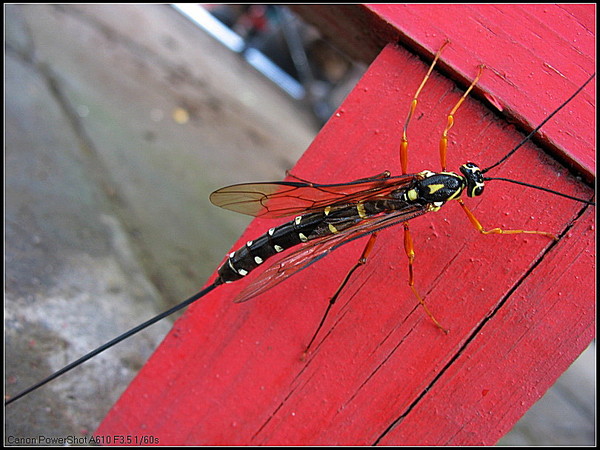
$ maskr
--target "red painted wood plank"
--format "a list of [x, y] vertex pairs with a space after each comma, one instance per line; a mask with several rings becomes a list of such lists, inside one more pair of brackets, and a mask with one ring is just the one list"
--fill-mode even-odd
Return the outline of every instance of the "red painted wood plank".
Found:
[[583, 352], [595, 334], [595, 305], [579, 296], [570, 296], [577, 289], [593, 291], [593, 285], [586, 286], [581, 280], [593, 280], [595, 272], [595, 255], [589, 250], [594, 247], [595, 231], [595, 211], [587, 210], [565, 237], [541, 262], [532, 275], [527, 278], [477, 333], [468, 346], [428, 392], [418, 407], [408, 413], [401, 424], [385, 436], [380, 445], [399, 443], [406, 445], [492, 445], [514, 426], [513, 418], [526, 412], [532, 400], [538, 400], [572, 362], [572, 352]]
[[[467, 426], [481, 406], [471, 400], [458, 418], [456, 405], [473, 398], [472, 385], [460, 382], [465, 361], [477, 357], [484, 364], [480, 349], [494, 345], [497, 335], [500, 355], [517, 336], [522, 361], [488, 356], [496, 365], [481, 382], [489, 381], [489, 401], [515, 384], [515, 366], [524, 372], [532, 361], [542, 361], [557, 350], [556, 329], [534, 313], [543, 306], [550, 309], [546, 316], [564, 316], [559, 328], [571, 331], [577, 345], [563, 341], [561, 363], [555, 363], [555, 370], [538, 371], [518, 380], [529, 395], [519, 399], [521, 408], [498, 400], [486, 426], [507, 430], [591, 339], [590, 316], [585, 321], [569, 305], [585, 305], [585, 311], [593, 310], [596, 298], [590, 286], [593, 281], [578, 263], [555, 264], [565, 254], [586, 252], [594, 263], [595, 247], [577, 231], [556, 246], [541, 236], [479, 236], [455, 203], [411, 222], [417, 254], [416, 267], [417, 286], [438, 319], [452, 331], [447, 337], [434, 327], [418, 305], [406, 283], [406, 261], [399, 227], [383, 231], [367, 267], [360, 269], [335, 308], [307, 362], [299, 359], [324, 310], [329, 296], [360, 253], [363, 242], [351, 243], [256, 299], [243, 304], [231, 304], [231, 299], [247, 281], [221, 287], [186, 313], [104, 420], [97, 435], [151, 435], [164, 445], [198, 444], [209, 445], [284, 444], [309, 445], [400, 443], [432, 440], [415, 436], [403, 425], [414, 417], [423, 431], [454, 443], [491, 442], [498, 434], [482, 437]], [[398, 172], [397, 147], [408, 105], [427, 66], [404, 50], [388, 47], [379, 57], [293, 170], [295, 175], [321, 182], [341, 182], [390, 170]], [[584, 208], [571, 201], [495, 182], [482, 197], [467, 202], [486, 226], [548, 230], [558, 234], [567, 229]], [[519, 134], [471, 99], [463, 104], [451, 133], [450, 168], [470, 159], [485, 166], [495, 162], [520, 139]], [[425, 89], [410, 131], [410, 170], [438, 169], [437, 144], [448, 112], [461, 94], [449, 81], [435, 74]], [[591, 196], [591, 192], [538, 149], [527, 144], [493, 175], [518, 178], [577, 195]], [[276, 221], [254, 220], [236, 247], [272, 227]], [[538, 277], [537, 288], [551, 287], [549, 292], [526, 291], [535, 308], [521, 300], [521, 291], [532, 275]], [[534, 320], [515, 333], [502, 316], [527, 318], [533, 314]], [[556, 284], [542, 268], [563, 274]], [[425, 418], [436, 416], [435, 431]], [[427, 394], [434, 389], [442, 391], [438, 398]], [[576, 98], [573, 108], [586, 99]]]
[[[386, 3], [366, 6], [356, 5], [342, 8], [335, 6], [296, 6], [296, 10], [326, 33], [331, 30], [329, 37], [351, 54], [367, 59], [386, 42], [401, 41], [410, 48], [416, 48], [420, 53], [430, 55], [437, 50], [440, 38], [447, 37], [454, 43], [444, 57], [452, 72], [452, 78], [463, 80], [472, 79], [472, 67], [482, 63], [486, 64], [488, 71], [481, 81], [480, 88], [499, 105], [510, 118], [530, 130], [547, 116], [566, 93], [573, 91], [595, 71], [595, 4], [581, 5], [559, 5], [537, 4], [526, 5], [470, 4], [410, 4], [402, 5]], [[585, 104], [547, 125], [543, 134], [548, 146], [559, 158], [591, 180], [595, 177], [595, 91], [592, 87], [585, 96]], [[582, 123], [591, 125], [582, 128]]]

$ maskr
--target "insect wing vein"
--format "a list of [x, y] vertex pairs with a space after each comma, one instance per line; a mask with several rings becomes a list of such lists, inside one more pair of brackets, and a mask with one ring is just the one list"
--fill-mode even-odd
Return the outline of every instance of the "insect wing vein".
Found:
[[352, 204], [375, 196], [385, 198], [392, 191], [407, 185], [414, 179], [414, 175], [403, 175], [394, 177], [385, 178], [377, 176], [346, 183], [324, 185], [309, 183], [287, 182], [257, 183], [240, 184], [224, 187], [210, 194], [210, 201], [217, 206], [240, 213], [263, 218], [277, 218], [319, 211], [328, 206], [343, 204]]

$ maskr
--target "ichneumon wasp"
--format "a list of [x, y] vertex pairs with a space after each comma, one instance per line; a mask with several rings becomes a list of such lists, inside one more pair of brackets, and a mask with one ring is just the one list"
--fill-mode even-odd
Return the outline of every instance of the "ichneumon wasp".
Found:
[[441, 170], [437, 172], [427, 170], [416, 173], [408, 173], [408, 128], [418, 104], [418, 99], [447, 41], [437, 53], [426, 75], [414, 96], [404, 126], [400, 145], [401, 175], [393, 176], [388, 172], [346, 183], [330, 184], [317, 184], [303, 180], [268, 183], [253, 183], [230, 186], [215, 191], [211, 196], [211, 201], [218, 206], [254, 216], [269, 218], [296, 216], [293, 220], [270, 230], [229, 255], [218, 271], [219, 275], [212, 284], [180, 304], [145, 322], [101, 346], [31, 387], [9, 399], [7, 405], [67, 372], [100, 353], [203, 297], [220, 285], [241, 279], [280, 252], [283, 256], [264, 271], [237, 297], [236, 302], [246, 301], [266, 291], [345, 244], [369, 235], [368, 241], [359, 259], [343, 279], [331, 298], [323, 316], [306, 347], [305, 353], [309, 351], [324, 324], [333, 305], [357, 269], [365, 264], [373, 248], [379, 231], [402, 223], [404, 234], [404, 248], [408, 261], [408, 284], [427, 315], [440, 330], [448, 332], [428, 308], [420, 294], [413, 270], [415, 253], [408, 221], [421, 215], [439, 210], [447, 201], [457, 200], [472, 224], [481, 234], [538, 234], [554, 240], [554, 235], [545, 231], [495, 228], [486, 230], [461, 199], [481, 195], [486, 181], [501, 180], [540, 190], [592, 205], [592, 201], [581, 199], [519, 181], [483, 176], [490, 170], [502, 163], [526, 142], [549, 120], [568, 103], [593, 79], [594, 74], [571, 96], [504, 157], [492, 165], [482, 169], [468, 161], [460, 167], [460, 173], [446, 171], [446, 156], [448, 132], [454, 123], [454, 117], [462, 103], [483, 73], [483, 66], [469, 87], [447, 116], [448, 120], [440, 141]]

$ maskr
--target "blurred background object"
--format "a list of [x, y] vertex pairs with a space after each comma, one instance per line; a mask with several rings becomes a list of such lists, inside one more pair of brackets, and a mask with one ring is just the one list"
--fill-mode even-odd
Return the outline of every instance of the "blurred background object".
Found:
[[174, 4], [175, 8], [230, 49], [241, 54], [247, 62], [270, 79], [295, 100], [301, 101], [310, 109], [321, 125], [325, 123], [365, 71], [364, 65], [353, 62], [342, 53], [322, 38], [318, 30], [302, 21], [284, 6], [251, 4], [235, 5], [224, 4], [203, 6], [186, 4]]

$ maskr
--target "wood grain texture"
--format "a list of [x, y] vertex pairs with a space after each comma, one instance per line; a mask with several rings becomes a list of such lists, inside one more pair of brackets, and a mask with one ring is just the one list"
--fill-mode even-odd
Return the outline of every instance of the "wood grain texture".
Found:
[[[340, 8], [335, 5], [294, 7], [304, 18], [313, 23], [339, 46], [350, 54], [364, 61], [369, 61], [385, 43], [398, 41], [422, 55], [432, 55], [439, 47], [441, 40], [447, 38], [453, 43], [443, 57], [452, 78], [466, 84], [473, 76], [473, 67], [483, 63], [489, 68], [479, 85], [481, 92], [504, 112], [510, 120], [520, 124], [526, 130], [532, 130], [595, 71], [595, 5], [560, 5], [426, 4], [377, 4], [373, 5], [356, 5]], [[542, 142], [555, 156], [589, 180], [595, 179], [595, 87], [590, 87], [583, 96], [585, 103], [549, 123], [542, 132]]]
[[[540, 398], [555, 381], [556, 375], [565, 371], [572, 362], [573, 354], [582, 352], [595, 335], [595, 306], [581, 296], [571, 294], [582, 287], [581, 279], [593, 280], [595, 267], [593, 248], [595, 220], [594, 211], [587, 210], [575, 223], [566, 236], [535, 269], [507, 298], [505, 303], [492, 313], [465, 348], [436, 382], [423, 401], [381, 440], [379, 444], [428, 445], [493, 445], [514, 425], [515, 417], [519, 418], [532, 405], [532, 400]], [[586, 288], [593, 293], [593, 284]]]
[[[438, 320], [451, 331], [445, 336], [429, 320], [407, 286], [406, 262], [400, 226], [382, 232], [368, 265], [358, 271], [333, 310], [307, 361], [300, 356], [338, 283], [359, 255], [364, 241], [353, 242], [256, 299], [240, 305], [230, 301], [249, 279], [220, 288], [187, 311], [102, 423], [97, 435], [152, 435], [163, 445], [256, 445], [491, 444], [504, 434], [558, 377], [592, 339], [594, 332], [594, 276], [593, 209], [555, 196], [492, 181], [483, 196], [466, 202], [486, 227], [541, 229], [562, 236], [557, 244], [541, 236], [482, 236], [475, 232], [457, 204], [447, 204], [441, 211], [410, 221], [416, 245], [416, 285]], [[407, 51], [389, 44], [375, 60], [361, 81], [313, 142], [292, 173], [315, 182], [344, 182], [389, 170], [399, 173], [398, 143], [409, 103], [428, 66]], [[496, 161], [520, 140], [520, 134], [471, 98], [462, 106], [450, 135], [449, 169], [471, 159], [484, 167]], [[409, 132], [410, 170], [439, 169], [437, 146], [448, 112], [462, 94], [450, 81], [435, 73], [424, 91]], [[576, 195], [591, 197], [591, 191], [535, 146], [526, 145], [492, 175], [524, 180]], [[255, 220], [233, 248], [259, 235], [278, 222], [271, 220]], [[588, 102], [588, 93], [571, 105], [573, 110]]]

